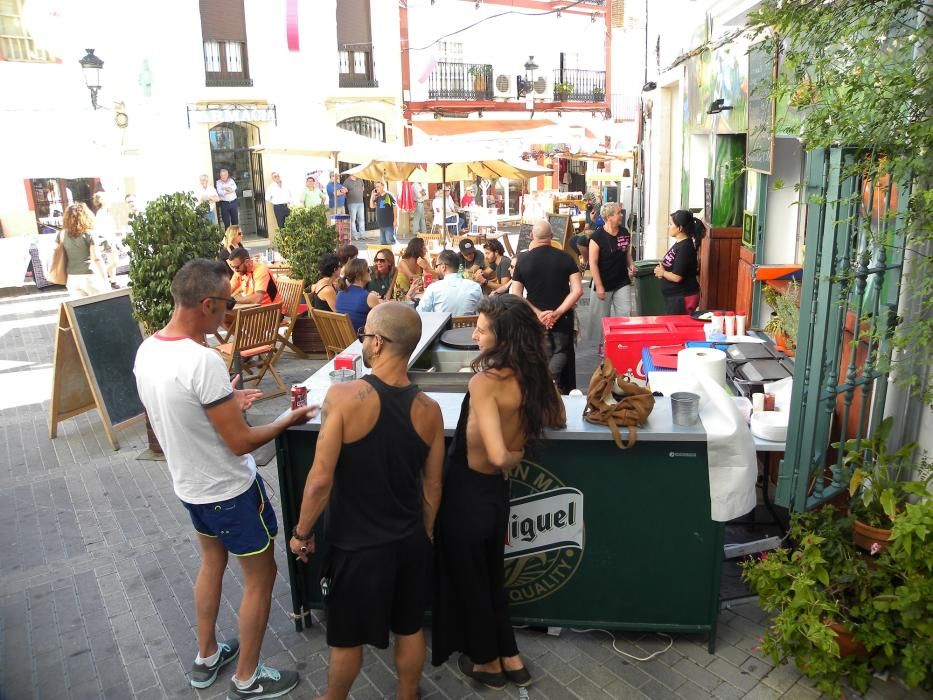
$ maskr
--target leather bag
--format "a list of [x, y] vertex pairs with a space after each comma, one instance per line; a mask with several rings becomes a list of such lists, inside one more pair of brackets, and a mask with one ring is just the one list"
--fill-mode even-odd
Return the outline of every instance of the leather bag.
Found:
[[[618, 374], [610, 360], [606, 359], [601, 366], [597, 368], [591, 378], [587, 394], [587, 404], [583, 414], [585, 420], [593, 424], [607, 425], [612, 432], [615, 443], [621, 449], [627, 449], [633, 446], [637, 438], [637, 426], [643, 425], [653, 409], [655, 401], [651, 391], [630, 381], [627, 377]], [[629, 428], [628, 444], [623, 444], [619, 429], [620, 425]]]
[[48, 270], [44, 271], [44, 275], [47, 281], [59, 285], [65, 285], [68, 277], [67, 270], [67, 261], [62, 234], [60, 234], [52, 256], [51, 264]]

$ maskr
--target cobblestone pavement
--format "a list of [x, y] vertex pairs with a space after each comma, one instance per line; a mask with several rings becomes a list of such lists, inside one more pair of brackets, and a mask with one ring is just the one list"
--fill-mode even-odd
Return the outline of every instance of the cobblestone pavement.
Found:
[[[86, 700], [93, 698], [223, 698], [232, 672], [227, 668], [213, 688], [198, 692], [189, 687], [186, 673], [196, 653], [192, 584], [198, 568], [198, 551], [187, 515], [173, 494], [164, 463], [136, 459], [146, 446], [142, 427], [118, 432], [121, 450], [110, 450], [95, 411], [64, 421], [55, 440], [48, 439], [47, 420], [55, 314], [65, 294], [49, 292], [18, 296], [7, 290], [0, 300], [0, 562], [0, 697], [12, 700], [39, 698]], [[608, 633], [564, 631], [559, 637], [520, 629], [519, 646], [535, 678], [529, 698], [653, 698], [814, 698], [819, 696], [792, 665], [775, 668], [755, 649], [764, 616], [753, 603], [722, 611], [716, 654], [708, 655], [702, 638], [676, 634], [671, 649], [644, 663], [614, 652]], [[275, 543], [280, 570], [262, 656], [271, 665], [299, 669], [302, 679], [291, 698], [310, 699], [325, 688], [327, 649], [320, 624], [297, 634], [291, 620], [283, 537]], [[391, 651], [367, 650], [362, 673], [351, 695], [358, 700], [391, 696], [395, 685]], [[466, 698], [495, 693], [477, 688], [449, 664], [438, 669], [427, 665], [421, 687], [425, 698]], [[235, 564], [228, 570], [218, 624], [222, 638], [234, 634], [242, 581]], [[642, 658], [665, 648], [667, 641], [653, 634], [615, 634], [617, 649]], [[304, 379], [319, 364], [286, 359], [281, 365], [285, 381]], [[258, 404], [250, 413], [254, 423], [272, 418], [285, 405], [285, 397]], [[887, 682], [866, 697], [894, 699], [908, 695], [897, 684]], [[277, 493], [274, 461], [262, 470]]]

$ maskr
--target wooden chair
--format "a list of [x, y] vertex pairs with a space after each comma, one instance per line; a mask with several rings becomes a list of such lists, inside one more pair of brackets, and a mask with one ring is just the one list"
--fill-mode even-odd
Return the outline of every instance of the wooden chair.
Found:
[[436, 243], [439, 247], [443, 245], [445, 237], [439, 234], [428, 233], [424, 233], [416, 236], [424, 241], [426, 246], [430, 248], [431, 242]]
[[307, 354], [293, 343], [292, 336], [298, 316], [298, 311], [304, 299], [304, 280], [296, 280], [282, 277], [277, 282], [278, 288], [282, 303], [282, 319], [280, 325], [278, 347], [275, 358], [275, 362], [287, 347], [297, 356], [303, 359], [307, 358]]
[[457, 328], [476, 327], [478, 320], [478, 315], [466, 315], [464, 316], [452, 316], [450, 321], [451, 329]]
[[473, 235], [472, 236], [468, 235], [456, 236], [450, 236], [451, 245], [454, 249], [458, 248], [461, 241], [466, 239], [474, 243], [474, 246], [480, 247], [481, 245], [480, 237]]
[[286, 388], [274, 367], [278, 355], [276, 347], [280, 339], [279, 333], [281, 310], [278, 305], [264, 305], [238, 310], [236, 314], [233, 340], [216, 347], [227, 362], [228, 370], [234, 370], [236, 362], [240, 362], [238, 370], [243, 383], [255, 382], [257, 386], [268, 371], [280, 390], [272, 393], [266, 393], [263, 398], [272, 398], [286, 393]]
[[324, 344], [327, 357], [331, 358], [344, 350], [356, 340], [356, 331], [353, 327], [348, 314], [342, 314], [311, 309], [311, 313]]

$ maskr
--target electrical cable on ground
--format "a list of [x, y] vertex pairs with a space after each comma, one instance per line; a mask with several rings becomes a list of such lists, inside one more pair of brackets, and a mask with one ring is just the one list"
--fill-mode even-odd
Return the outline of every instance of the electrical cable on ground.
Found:
[[619, 649], [616, 645], [616, 637], [608, 630], [597, 628], [580, 629], [574, 628], [569, 628], [574, 632], [578, 633], [599, 632], [609, 635], [612, 639], [612, 648], [616, 653], [639, 662], [646, 662], [666, 652], [672, 648], [673, 644], [673, 637], [663, 632], [655, 632], [660, 637], [666, 637], [668, 640], [668, 644], [665, 648], [651, 654], [644, 658], [633, 655]]

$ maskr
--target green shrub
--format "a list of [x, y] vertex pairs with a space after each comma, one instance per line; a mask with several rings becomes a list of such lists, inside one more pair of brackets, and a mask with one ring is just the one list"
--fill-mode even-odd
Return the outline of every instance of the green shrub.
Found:
[[336, 227], [330, 223], [328, 211], [323, 205], [310, 208], [292, 208], [283, 228], [279, 229], [275, 239], [276, 247], [292, 268], [292, 279], [304, 279], [306, 290], [321, 277], [317, 265], [319, 257], [326, 253], [334, 253], [337, 247], [338, 239]]

